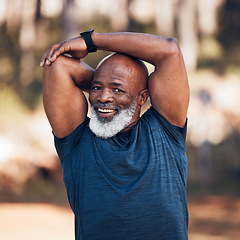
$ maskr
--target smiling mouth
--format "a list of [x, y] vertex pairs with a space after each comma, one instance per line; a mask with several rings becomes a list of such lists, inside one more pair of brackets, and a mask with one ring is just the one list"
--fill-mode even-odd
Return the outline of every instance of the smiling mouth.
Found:
[[118, 109], [108, 108], [97, 107], [96, 110], [97, 114], [99, 118], [99, 119], [103, 120], [104, 119], [108, 121], [112, 120], [112, 119], [118, 111], [116, 110]]
[[98, 108], [98, 111], [102, 113], [112, 113], [116, 111], [117, 110], [109, 109]]

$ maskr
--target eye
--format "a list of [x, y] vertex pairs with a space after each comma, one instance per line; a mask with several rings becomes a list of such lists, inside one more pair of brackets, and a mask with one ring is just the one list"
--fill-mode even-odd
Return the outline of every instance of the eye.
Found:
[[102, 88], [98, 86], [93, 86], [92, 89], [93, 91], [96, 90], [94, 91], [99, 90]]
[[123, 93], [124, 91], [118, 88], [114, 88], [113, 91], [116, 93]]

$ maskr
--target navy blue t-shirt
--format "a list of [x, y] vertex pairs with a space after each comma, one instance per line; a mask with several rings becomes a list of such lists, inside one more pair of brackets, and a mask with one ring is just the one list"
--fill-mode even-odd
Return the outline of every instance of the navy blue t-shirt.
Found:
[[64, 181], [67, 191], [69, 202], [75, 215], [75, 236], [77, 240], [184, 240], [188, 239], [187, 233], [188, 223], [188, 213], [186, 195], [187, 161], [185, 149], [186, 127], [182, 128], [172, 125], [151, 106], [134, 127], [128, 132], [120, 133], [110, 139], [102, 139], [94, 135], [89, 128], [89, 118], [69, 135], [61, 139], [55, 137], [55, 145], [62, 165]]

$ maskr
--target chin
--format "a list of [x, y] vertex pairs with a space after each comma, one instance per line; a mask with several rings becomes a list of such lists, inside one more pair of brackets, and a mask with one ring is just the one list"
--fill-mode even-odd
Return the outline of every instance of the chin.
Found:
[[129, 108], [122, 110], [119, 111], [112, 116], [108, 118], [106, 117], [101, 117], [98, 115], [98, 111], [92, 106], [91, 107], [92, 116], [90, 120], [89, 127], [92, 132], [98, 137], [105, 139], [110, 138], [114, 136], [118, 133], [125, 129], [132, 121], [133, 119], [134, 114], [135, 116], [136, 106], [137, 106], [135, 101], [133, 101], [130, 106]]

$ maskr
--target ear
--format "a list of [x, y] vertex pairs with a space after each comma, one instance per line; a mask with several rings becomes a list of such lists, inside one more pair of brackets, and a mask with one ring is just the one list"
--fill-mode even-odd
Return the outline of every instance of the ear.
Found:
[[141, 106], [143, 106], [146, 102], [149, 96], [149, 92], [148, 89], [145, 89], [141, 91], [140, 92], [138, 96], [138, 104]]

